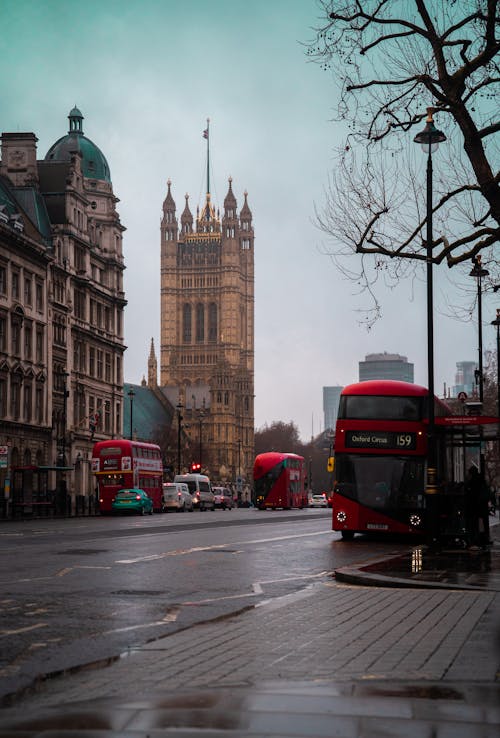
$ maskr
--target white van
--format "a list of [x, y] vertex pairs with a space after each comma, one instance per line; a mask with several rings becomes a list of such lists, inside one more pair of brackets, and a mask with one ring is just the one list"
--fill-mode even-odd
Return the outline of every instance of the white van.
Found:
[[181, 482], [187, 484], [188, 488], [193, 500], [194, 510], [215, 510], [215, 498], [212, 492], [210, 480], [207, 476], [195, 473], [182, 474], [174, 476], [174, 482]]

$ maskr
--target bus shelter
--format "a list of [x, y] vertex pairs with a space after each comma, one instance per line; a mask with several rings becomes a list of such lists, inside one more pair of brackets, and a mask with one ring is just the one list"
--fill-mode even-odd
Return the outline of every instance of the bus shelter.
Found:
[[[72, 466], [34, 466], [21, 466], [12, 468], [11, 491], [11, 513], [13, 517], [18, 517], [48, 515], [63, 515], [67, 514], [68, 501], [65, 486], [60, 480], [65, 472], [74, 471]], [[55, 473], [56, 485], [51, 484]]]
[[[492, 416], [467, 415], [465, 416], [444, 416], [435, 418], [437, 435], [439, 439], [441, 476], [439, 508], [440, 512], [440, 531], [443, 537], [459, 538], [466, 535], [465, 522], [465, 486], [468, 470], [473, 463], [484, 475], [487, 482], [495, 482], [498, 471], [498, 445], [500, 441], [500, 419]], [[488, 463], [491, 459], [495, 460], [493, 469]]]

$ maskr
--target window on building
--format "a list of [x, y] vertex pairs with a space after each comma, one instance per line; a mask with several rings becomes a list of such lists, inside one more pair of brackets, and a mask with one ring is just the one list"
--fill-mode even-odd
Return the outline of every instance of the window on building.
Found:
[[41, 425], [44, 421], [43, 410], [43, 386], [37, 384], [36, 388], [35, 397], [35, 418], [37, 423]]
[[7, 377], [4, 373], [0, 373], [0, 417], [6, 418], [7, 414]]
[[191, 332], [192, 312], [191, 305], [186, 302], [183, 306], [183, 343], [191, 343]]
[[5, 265], [4, 264], [0, 264], [0, 294], [5, 295], [7, 294], [7, 269]]
[[44, 354], [43, 350], [44, 344], [44, 326], [39, 324], [36, 326], [35, 349], [35, 358], [38, 363], [43, 363]]
[[21, 329], [22, 321], [19, 315], [11, 315], [11, 349], [13, 354], [20, 357], [21, 349]]
[[102, 380], [103, 376], [103, 351], [101, 350], [97, 350], [97, 378]]
[[25, 321], [24, 326], [24, 357], [27, 361], [32, 359], [33, 346], [32, 348], [33, 336], [32, 325], [31, 321]]
[[10, 405], [10, 415], [13, 420], [20, 420], [20, 407], [21, 385], [20, 380], [16, 377], [14, 377], [11, 382]]
[[30, 423], [32, 419], [32, 383], [25, 383], [23, 388], [24, 392], [23, 405], [23, 418], [25, 422]]
[[95, 351], [96, 351], [94, 347], [90, 347], [89, 350], [89, 375], [92, 377], [96, 376], [95, 375]]
[[19, 279], [20, 279], [18, 271], [13, 271], [12, 274], [12, 279], [11, 283], [12, 287], [12, 299], [19, 300], [20, 296], [19, 291]]
[[7, 315], [0, 312], [0, 351], [6, 352], [7, 348]]
[[196, 342], [200, 343], [204, 341], [205, 335], [205, 322], [204, 305], [200, 303], [196, 304]]
[[111, 381], [111, 355], [108, 351], [105, 354], [105, 381], [108, 383], [112, 382]]
[[24, 301], [25, 305], [32, 306], [32, 275], [26, 275], [24, 281]]
[[41, 313], [42, 311], [43, 313], [44, 305], [43, 284], [37, 280], [35, 284], [35, 290], [36, 310]]
[[217, 342], [217, 306], [215, 303], [210, 303], [208, 309], [208, 338], [209, 342]]

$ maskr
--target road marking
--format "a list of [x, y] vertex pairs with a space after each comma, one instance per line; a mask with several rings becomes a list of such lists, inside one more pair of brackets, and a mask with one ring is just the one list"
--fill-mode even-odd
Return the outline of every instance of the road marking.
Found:
[[181, 603], [185, 606], [192, 606], [196, 605], [248, 597], [254, 597], [263, 594], [263, 590], [262, 585], [276, 583], [291, 582], [304, 579], [312, 579], [326, 576], [330, 572], [324, 571], [316, 574], [304, 575], [298, 575], [294, 577], [289, 577], [278, 579], [255, 582], [252, 585], [252, 592], [244, 593], [228, 596], [224, 596], [196, 601], [189, 601]]
[[268, 538], [231, 542], [203, 547], [194, 547], [187, 549], [178, 549], [166, 552], [129, 559], [116, 560], [115, 564], [125, 564], [125, 565], [159, 560], [171, 556], [187, 555], [193, 553], [203, 552], [227, 548], [228, 547], [266, 543], [305, 537], [324, 535], [331, 535], [331, 531], [321, 531], [308, 533], [293, 534]]
[[10, 636], [28, 632], [42, 628], [47, 627], [47, 623], [40, 623], [25, 627], [13, 630], [6, 630], [0, 631], [0, 637], [6, 636]]

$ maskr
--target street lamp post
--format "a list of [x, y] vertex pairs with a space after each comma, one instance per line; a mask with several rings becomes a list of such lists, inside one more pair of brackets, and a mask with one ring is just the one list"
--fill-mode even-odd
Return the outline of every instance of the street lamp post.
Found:
[[130, 404], [130, 430], [129, 437], [131, 441], [133, 438], [133, 402], [135, 394], [134, 390], [133, 389], [129, 389], [128, 393], [127, 393], [129, 398]]
[[437, 490], [437, 455], [435, 431], [434, 390], [434, 348], [433, 325], [433, 215], [432, 192], [432, 154], [437, 148], [440, 143], [446, 140], [445, 134], [434, 127], [433, 116], [434, 108], [428, 107], [426, 125], [423, 131], [415, 136], [414, 142], [421, 144], [423, 151], [427, 153], [427, 187], [426, 220], [427, 224], [426, 245], [427, 305], [427, 346], [428, 380], [428, 440], [427, 463], [426, 505], [428, 513], [427, 522], [429, 541], [435, 544], [439, 535], [438, 523]]
[[[497, 354], [496, 358], [497, 362], [497, 416], [500, 417], [500, 309], [497, 308], [497, 315], [496, 319], [490, 323], [496, 327], [496, 344]], [[500, 287], [500, 285], [493, 288], [496, 292]]]
[[183, 418], [182, 414], [183, 404], [179, 401], [176, 407], [178, 420], [178, 425], [177, 448], [177, 460], [178, 474], [181, 474], [182, 470], [181, 469], [181, 440], [182, 422]]
[[477, 375], [479, 387], [479, 400], [482, 404], [484, 399], [483, 386], [484, 382], [483, 373], [483, 359], [482, 336], [482, 278], [488, 276], [489, 272], [481, 266], [481, 256], [477, 255], [472, 261], [474, 265], [469, 275], [477, 279], [477, 291], [478, 313], [478, 371]]
[[69, 391], [67, 389], [67, 381], [69, 374], [67, 371], [62, 372], [63, 380], [63, 401], [62, 434], [62, 467], [66, 466], [66, 442], [67, 420], [67, 400], [69, 395]]

